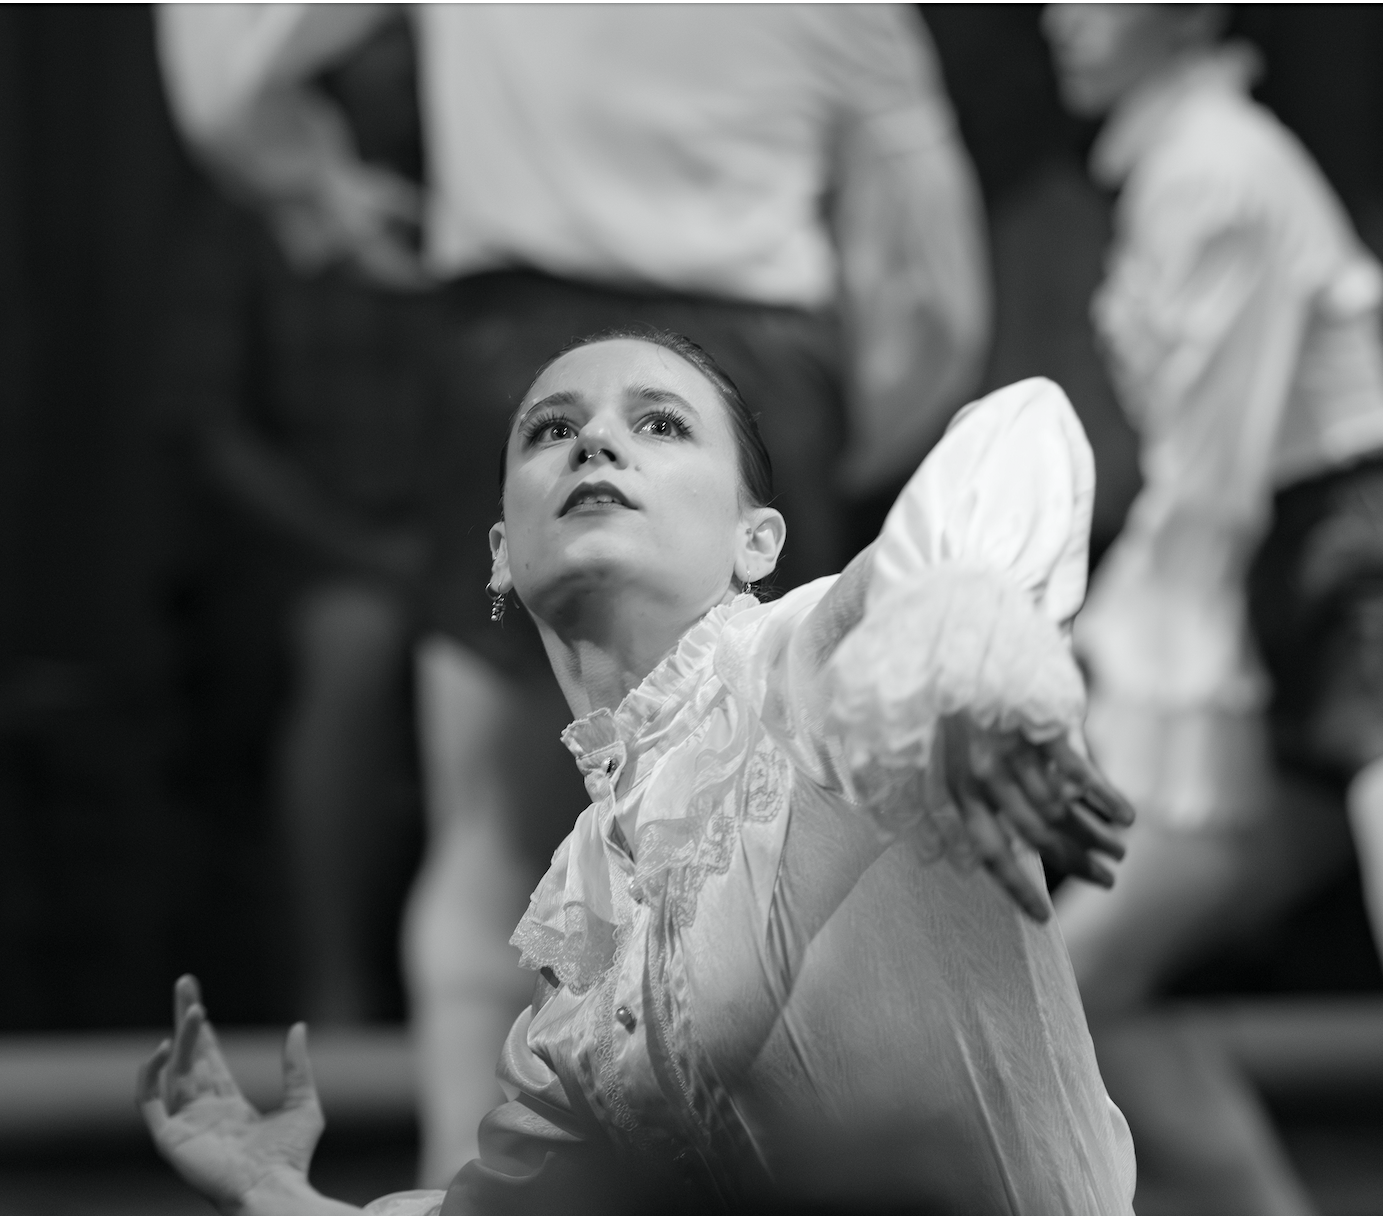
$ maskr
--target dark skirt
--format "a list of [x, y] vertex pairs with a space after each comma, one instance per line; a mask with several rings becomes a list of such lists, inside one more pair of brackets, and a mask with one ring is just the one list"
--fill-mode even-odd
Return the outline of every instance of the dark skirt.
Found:
[[1275, 688], [1269, 716], [1279, 762], [1344, 782], [1383, 752], [1383, 456], [1380, 452], [1354, 464], [1285, 488], [1275, 498], [1273, 527], [1255, 557], [1249, 577], [1249, 611], [1256, 638]]

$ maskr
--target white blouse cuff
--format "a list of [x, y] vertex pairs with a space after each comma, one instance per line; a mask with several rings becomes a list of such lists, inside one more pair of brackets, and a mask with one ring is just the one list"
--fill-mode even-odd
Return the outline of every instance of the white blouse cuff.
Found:
[[1035, 741], [1046, 741], [1078, 728], [1084, 709], [1083, 683], [1066, 635], [1084, 594], [1094, 470], [1088, 443], [1065, 394], [1051, 381], [1033, 378], [1000, 390], [964, 409], [905, 489], [890, 514], [877, 544], [863, 619], [838, 648], [830, 663], [831, 714], [843, 740], [850, 769], [925, 767], [938, 719], [963, 710], [983, 726], [1020, 731]]

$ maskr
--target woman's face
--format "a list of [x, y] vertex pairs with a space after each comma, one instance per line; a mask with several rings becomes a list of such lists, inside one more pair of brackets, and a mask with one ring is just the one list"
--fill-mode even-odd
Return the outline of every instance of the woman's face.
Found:
[[1064, 102], [1072, 112], [1094, 118], [1105, 113], [1188, 42], [1206, 33], [1208, 5], [1093, 3], [1048, 4], [1043, 15], [1043, 29], [1051, 47]]
[[591, 591], [635, 590], [688, 620], [721, 600], [735, 577], [748, 582], [770, 572], [782, 542], [782, 518], [776, 511], [743, 503], [736, 445], [730, 418], [717, 390], [696, 368], [671, 351], [645, 341], [617, 339], [584, 346], [560, 358], [541, 374], [525, 398], [508, 441], [503, 522], [491, 530], [497, 587], [511, 585], [537, 617], [556, 625], [573, 597]]

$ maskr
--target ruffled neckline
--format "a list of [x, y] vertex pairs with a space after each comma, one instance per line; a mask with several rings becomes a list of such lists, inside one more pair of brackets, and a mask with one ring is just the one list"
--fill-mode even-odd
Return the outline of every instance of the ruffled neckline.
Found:
[[1247, 42], [1233, 42], [1211, 49], [1189, 51], [1137, 88], [1116, 107], [1095, 142], [1090, 158], [1091, 175], [1105, 187], [1116, 189], [1122, 186], [1164, 127], [1188, 97], [1207, 89], [1244, 95], [1261, 72], [1261, 55]]
[[629, 746], [637, 739], [655, 734], [683, 705], [681, 694], [714, 657], [714, 650], [727, 621], [760, 603], [753, 595], [741, 594], [714, 607], [684, 633], [672, 651], [660, 661], [636, 687], [630, 690], [614, 710], [602, 707], [568, 724], [560, 737], [583, 773], [617, 741]]
[[687, 708], [697, 702], [697, 688], [715, 657], [715, 649], [727, 622], [759, 603], [751, 595], [742, 595], [714, 607], [685, 632], [674, 649], [612, 710], [603, 707], [569, 724], [561, 738], [576, 760], [592, 800], [557, 850], [510, 942], [522, 950], [521, 966], [536, 970], [546, 965], [576, 993], [584, 992], [606, 972], [615, 954], [617, 938], [631, 915], [629, 876], [613, 873], [626, 867], [613, 864], [613, 851], [630, 860], [628, 845], [637, 834], [633, 824], [615, 840], [606, 838], [610, 825], [617, 823], [615, 787], [628, 756], [654, 748]]

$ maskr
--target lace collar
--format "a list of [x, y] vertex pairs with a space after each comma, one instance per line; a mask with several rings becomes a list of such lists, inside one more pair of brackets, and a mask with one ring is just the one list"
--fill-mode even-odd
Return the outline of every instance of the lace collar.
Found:
[[569, 725], [561, 736], [583, 775], [592, 803], [578, 818], [571, 832], [558, 848], [510, 942], [521, 950], [521, 965], [534, 970], [549, 968], [577, 994], [586, 990], [606, 973], [615, 955], [618, 939], [630, 916], [629, 875], [618, 878], [611, 870], [626, 868], [627, 862], [615, 865], [611, 854], [621, 853], [628, 859], [628, 845], [639, 837], [635, 824], [618, 831], [616, 786], [628, 756], [673, 743], [678, 724], [696, 723], [702, 693], [716, 689], [717, 681], [707, 679], [725, 623], [759, 603], [751, 595], [741, 595], [712, 609], [683, 635], [678, 644], [613, 711], [603, 707]]
[[1091, 175], [1104, 186], [1119, 189], [1187, 99], [1206, 90], [1245, 95], [1261, 71], [1261, 57], [1255, 48], [1241, 41], [1186, 53], [1138, 87], [1115, 108], [1096, 141], [1090, 156]]
[[692, 686], [713, 658], [715, 648], [727, 620], [759, 604], [753, 595], [743, 594], [714, 607], [684, 634], [674, 649], [633, 689], [629, 691], [615, 710], [602, 707], [566, 726], [561, 740], [572, 754], [583, 775], [605, 766], [616, 744], [630, 750], [636, 741], [646, 747], [665, 731], [686, 703]]

